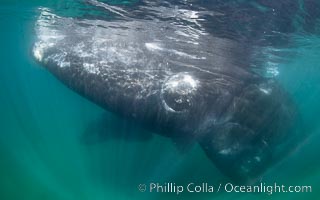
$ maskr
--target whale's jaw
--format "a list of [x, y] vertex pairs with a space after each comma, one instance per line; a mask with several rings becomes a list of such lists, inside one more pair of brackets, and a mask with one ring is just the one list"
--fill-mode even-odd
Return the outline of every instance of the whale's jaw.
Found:
[[297, 148], [306, 137], [302, 129], [302, 122], [299, 112], [294, 103], [280, 86], [275, 82], [269, 82], [263, 86], [266, 90], [261, 90], [262, 87], [257, 87], [257, 85], [252, 85], [245, 88], [240, 96], [235, 98], [225, 115], [229, 115], [228, 112], [232, 112], [232, 117], [225, 123], [214, 126], [210, 126], [204, 129], [205, 135], [200, 142], [200, 144], [207, 155], [216, 165], [221, 171], [235, 181], [242, 183], [255, 183], [272, 166], [280, 161]]

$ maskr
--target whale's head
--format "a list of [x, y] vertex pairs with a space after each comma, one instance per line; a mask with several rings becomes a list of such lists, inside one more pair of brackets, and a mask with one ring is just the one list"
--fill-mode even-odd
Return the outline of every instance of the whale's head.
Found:
[[199, 127], [200, 131], [204, 136], [200, 139], [200, 144], [207, 155], [219, 168], [222, 172], [230, 177], [235, 181], [241, 182], [252, 183], [258, 180], [265, 171], [294, 150], [304, 137], [301, 130], [295, 123], [302, 124], [297, 107], [279, 85], [272, 81], [268, 81], [261, 84], [257, 83], [249, 85], [244, 88], [233, 98], [221, 117], [219, 121], [212, 122], [209, 115], [207, 121]]

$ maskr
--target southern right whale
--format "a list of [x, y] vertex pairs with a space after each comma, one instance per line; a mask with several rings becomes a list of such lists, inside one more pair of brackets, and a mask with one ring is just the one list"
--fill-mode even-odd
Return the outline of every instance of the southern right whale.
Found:
[[[257, 71], [252, 64], [253, 56], [261, 52], [260, 44], [269, 44], [264, 36], [271, 37], [275, 26], [272, 20], [261, 19], [270, 30], [262, 28], [251, 33], [248, 29], [232, 33], [235, 18], [227, 18], [233, 12], [223, 7], [217, 7], [220, 3], [212, 4], [207, 8], [191, 4], [162, 2], [145, 1], [133, 8], [122, 8], [97, 1], [85, 1], [96, 8], [112, 15], [109, 19], [90, 17], [65, 17], [57, 15], [48, 8], [40, 8], [40, 14], [35, 26], [37, 38], [33, 48], [33, 54], [37, 61], [73, 90], [109, 111], [143, 126], [147, 129], [176, 141], [198, 142], [206, 154], [222, 172], [235, 181], [252, 181], [258, 178], [272, 165], [284, 157], [300, 143], [304, 136], [294, 127], [298, 120], [298, 110], [290, 97], [274, 78], [267, 77]], [[246, 14], [239, 18], [239, 23], [245, 21], [252, 23]], [[223, 19], [226, 25], [219, 24], [217, 19]], [[254, 21], [259, 16], [253, 15]], [[210, 21], [215, 25], [210, 27]], [[225, 37], [221, 36], [229, 32]]]

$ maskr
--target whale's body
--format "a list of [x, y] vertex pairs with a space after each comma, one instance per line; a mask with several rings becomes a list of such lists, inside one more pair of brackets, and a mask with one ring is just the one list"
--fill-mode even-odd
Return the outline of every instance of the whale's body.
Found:
[[263, 76], [251, 69], [251, 57], [257, 53], [255, 48], [247, 41], [217, 36], [201, 24], [201, 16], [218, 16], [222, 14], [203, 10], [197, 11], [175, 8], [171, 10], [163, 11], [164, 7], [157, 7], [156, 14], [162, 13], [164, 20], [156, 20], [152, 17], [144, 19], [133, 18], [120, 8], [101, 3], [97, 5], [121, 16], [112, 20], [86, 19], [62, 17], [55, 15], [49, 9], [42, 8], [36, 26], [37, 40], [33, 49], [34, 57], [51, 72], [69, 87], [107, 110], [134, 121], [157, 133], [174, 139], [199, 142], [204, 151], [219, 169], [234, 180], [252, 180], [260, 176], [269, 166], [292, 150], [299, 142], [299, 134], [294, 131], [290, 131], [297, 118], [297, 109], [286, 93], [275, 80]]

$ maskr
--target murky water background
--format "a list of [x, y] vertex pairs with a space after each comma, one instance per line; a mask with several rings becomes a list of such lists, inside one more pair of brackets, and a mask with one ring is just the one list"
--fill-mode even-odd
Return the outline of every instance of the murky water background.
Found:
[[[0, 69], [0, 199], [6, 200], [17, 199], [50, 199], [54, 200], [89, 199], [176, 199], [176, 194], [139, 193], [137, 187], [140, 183], [159, 182], [173, 182], [181, 184], [192, 182], [200, 183], [207, 182], [216, 185], [227, 180], [206, 157], [200, 148], [196, 147], [186, 154], [182, 154], [175, 148], [170, 140], [156, 135], [148, 141], [129, 141], [122, 139], [127, 131], [142, 131], [133, 127], [129, 127], [122, 121], [68, 89], [32, 59], [31, 50], [35, 37], [34, 24], [38, 16], [38, 7], [49, 7], [66, 16], [90, 14], [91, 17], [102, 13], [91, 11], [90, 6], [79, 9], [78, 1], [13, 1], [5, 0], [0, 3], [0, 56], [1, 60]], [[271, 53], [269, 65], [276, 66], [279, 80], [294, 98], [300, 109], [310, 137], [296, 152], [268, 172], [262, 179], [267, 183], [279, 183], [287, 185], [312, 185], [313, 192], [296, 194], [280, 193], [271, 195], [273, 199], [317, 199], [320, 195], [320, 164], [319, 155], [320, 133], [320, 63], [320, 36], [297, 31], [293, 36], [291, 48], [279, 49], [278, 57]], [[120, 138], [89, 144], [83, 143], [82, 136], [86, 128], [102, 115], [106, 115], [106, 126], [109, 132], [118, 134]], [[179, 196], [185, 199], [258, 199], [270, 199], [266, 194], [206, 193], [191, 194], [186, 193]], [[119, 4], [129, 5], [124, 1]]]

